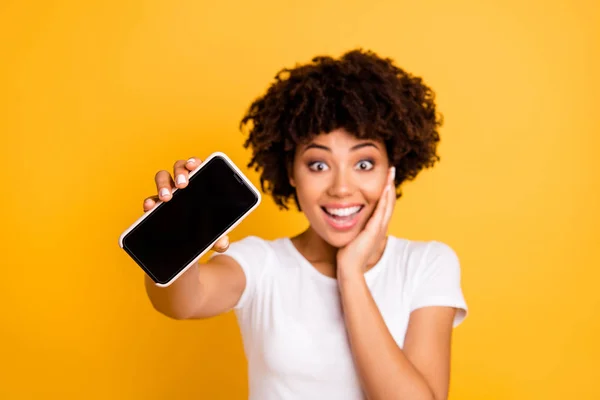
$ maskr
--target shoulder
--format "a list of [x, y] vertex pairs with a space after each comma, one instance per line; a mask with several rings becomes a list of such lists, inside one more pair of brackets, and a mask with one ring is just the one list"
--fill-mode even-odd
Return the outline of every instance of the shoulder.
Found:
[[460, 264], [456, 251], [449, 245], [443, 242], [434, 240], [426, 241], [419, 241], [394, 238], [392, 242], [394, 252], [397, 258], [396, 270], [402, 273], [409, 297], [410, 311], [429, 306], [439, 306], [452, 307], [458, 310], [454, 319], [453, 326], [458, 326], [465, 318], [467, 314], [467, 305], [462, 290]]
[[231, 242], [229, 249], [236, 248], [250, 248], [254, 247], [264, 249], [268, 248], [269, 240], [253, 235], [250, 235]]
[[257, 259], [263, 259], [269, 255], [273, 250], [273, 241], [268, 240], [257, 236], [250, 235], [231, 242], [227, 250], [222, 254], [234, 257]]
[[249, 267], [263, 269], [270, 264], [276, 263], [281, 254], [286, 248], [286, 238], [267, 239], [256, 236], [250, 235], [234, 241], [230, 244], [228, 249], [222, 255], [228, 256], [235, 259], [240, 264], [246, 264], [241, 267]]
[[245, 286], [237, 303], [233, 308], [237, 310], [244, 308], [247, 303], [251, 302], [254, 297], [261, 292], [262, 283], [267, 271], [271, 270], [277, 264], [274, 249], [274, 245], [276, 241], [268, 240], [255, 236], [247, 236], [238, 240], [232, 241], [227, 250], [223, 253], [216, 253], [212, 256], [219, 257], [228, 257], [234, 260], [241, 268], [245, 276]]
[[442, 268], [450, 270], [454, 270], [459, 269], [459, 259], [455, 250], [449, 245], [443, 242], [435, 240], [423, 241], [425, 240], [413, 240], [390, 236], [389, 241], [391, 257], [398, 266], [403, 269], [409, 277], [413, 277], [423, 272], [431, 269]]
[[232, 241], [227, 251], [253, 251], [265, 253], [272, 253], [280, 251], [285, 245], [286, 238], [267, 239], [252, 235], [250, 235], [237, 240]]
[[392, 248], [393, 246], [395, 252], [401, 252], [413, 255], [425, 256], [428, 253], [451, 255], [455, 253], [451, 246], [443, 242], [435, 240], [414, 240], [393, 236], [388, 237]]

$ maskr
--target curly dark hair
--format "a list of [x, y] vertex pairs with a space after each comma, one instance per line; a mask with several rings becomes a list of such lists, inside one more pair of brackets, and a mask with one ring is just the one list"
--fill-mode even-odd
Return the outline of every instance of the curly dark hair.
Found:
[[438, 129], [442, 124], [442, 115], [436, 112], [433, 91], [423, 83], [421, 78], [414, 76], [395, 66], [393, 60], [379, 57], [375, 52], [358, 49], [347, 52], [337, 59], [327, 56], [315, 56], [310, 63], [280, 70], [265, 94], [254, 101], [240, 123], [240, 130], [250, 124], [248, 137], [243, 147], [252, 147], [252, 157], [247, 166], [259, 172], [262, 191], [272, 195], [278, 207], [288, 209], [288, 201], [293, 197], [300, 211], [295, 189], [289, 182], [288, 171], [293, 161], [296, 146], [311, 140], [316, 135], [342, 128], [361, 139], [382, 140], [385, 144], [390, 163], [396, 167], [395, 185], [397, 198], [401, 197], [400, 185], [405, 181], [414, 179], [421, 170], [433, 166], [439, 159], [436, 150], [439, 139]]

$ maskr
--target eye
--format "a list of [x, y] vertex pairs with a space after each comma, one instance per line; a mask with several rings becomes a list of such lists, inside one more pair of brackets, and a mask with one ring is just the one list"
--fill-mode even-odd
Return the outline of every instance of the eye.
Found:
[[319, 161], [315, 161], [317, 162], [313, 162], [309, 163], [309, 169], [313, 170], [318, 172], [328, 170], [329, 168], [326, 163]]
[[361, 160], [356, 166], [357, 169], [363, 171], [367, 171], [372, 169], [373, 167], [374, 166], [372, 161], [368, 160]]

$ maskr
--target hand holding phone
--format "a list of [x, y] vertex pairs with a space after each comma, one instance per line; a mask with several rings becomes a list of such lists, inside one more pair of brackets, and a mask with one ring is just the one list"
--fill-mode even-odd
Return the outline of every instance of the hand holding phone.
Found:
[[173, 177], [166, 171], [159, 171], [155, 177], [158, 195], [147, 198], [144, 203], [145, 214], [120, 235], [119, 244], [158, 286], [164, 287], [168, 286], [199, 260], [203, 254], [212, 249], [222, 252], [226, 250], [228, 242], [227, 234], [258, 206], [261, 200], [260, 193], [229, 158], [225, 154], [217, 152], [212, 154], [203, 162], [194, 157], [187, 161], [180, 160], [175, 163]]
[[[153, 209], [158, 201], [167, 202], [171, 200], [173, 191], [177, 189], [183, 189], [188, 185], [190, 172], [194, 171], [203, 162], [197, 157], [192, 157], [187, 160], [180, 160], [176, 161], [173, 167], [173, 176], [166, 170], [159, 171], [155, 176], [155, 182], [157, 190], [157, 195], [151, 196], [145, 199], [143, 203], [143, 211], [147, 212]], [[226, 234], [217, 241], [211, 250], [221, 252], [226, 251], [229, 245], [229, 239]]]

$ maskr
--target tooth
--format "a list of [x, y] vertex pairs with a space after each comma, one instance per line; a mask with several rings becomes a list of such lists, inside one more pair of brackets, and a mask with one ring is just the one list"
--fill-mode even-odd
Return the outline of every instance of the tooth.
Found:
[[343, 217], [351, 215], [359, 211], [361, 207], [359, 206], [353, 206], [355, 207], [350, 207], [338, 209], [326, 209], [329, 213], [334, 215]]

